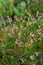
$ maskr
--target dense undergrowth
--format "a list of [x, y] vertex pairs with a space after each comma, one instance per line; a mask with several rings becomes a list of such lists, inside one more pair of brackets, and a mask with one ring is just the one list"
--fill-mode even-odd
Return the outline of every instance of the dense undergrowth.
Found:
[[37, 62], [40, 61], [41, 57], [40, 54], [42, 54], [43, 56], [43, 8], [41, 4], [38, 4], [40, 3], [34, 0], [34, 1], [25, 0], [24, 2], [24, 0], [18, 1], [20, 0], [13, 1], [15, 0], [0, 0], [0, 65], [41, 65], [42, 62]]

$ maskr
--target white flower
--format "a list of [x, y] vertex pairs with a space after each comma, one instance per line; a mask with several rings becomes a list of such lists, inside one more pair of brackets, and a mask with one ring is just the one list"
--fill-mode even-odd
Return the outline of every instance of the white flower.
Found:
[[33, 43], [33, 40], [31, 38], [31, 43]]
[[30, 57], [31, 60], [34, 60], [35, 58], [34, 54], [33, 56], [32, 54]]
[[42, 29], [37, 29], [39, 30], [36, 30], [39, 35], [42, 35], [41, 30]]
[[39, 56], [40, 52], [35, 52], [35, 55], [38, 56]]
[[30, 33], [30, 36], [32, 37], [36, 36], [32, 33]]
[[41, 28], [41, 25], [37, 26], [40, 28]]

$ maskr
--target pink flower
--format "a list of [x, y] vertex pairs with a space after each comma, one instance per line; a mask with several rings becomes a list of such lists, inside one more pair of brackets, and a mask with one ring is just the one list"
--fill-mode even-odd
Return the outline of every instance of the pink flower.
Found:
[[17, 39], [16, 39], [15, 43], [20, 46], [24, 43], [22, 42]]
[[20, 61], [24, 63], [26, 60], [27, 59], [21, 58], [20, 57]]

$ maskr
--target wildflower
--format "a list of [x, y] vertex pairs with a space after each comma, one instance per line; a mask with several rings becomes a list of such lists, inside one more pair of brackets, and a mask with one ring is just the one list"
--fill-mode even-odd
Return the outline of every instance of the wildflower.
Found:
[[38, 17], [39, 19], [43, 17], [41, 16]]
[[41, 28], [41, 25], [37, 26], [40, 28]]
[[8, 15], [8, 20], [11, 25], [12, 22], [12, 17], [11, 19]]
[[25, 46], [26, 47], [31, 47], [32, 45], [32, 43], [28, 42], [30, 43], [26, 43]]
[[21, 58], [20, 57], [20, 61], [24, 63], [26, 60], [27, 59]]
[[33, 40], [31, 39], [30, 41], [32, 46]]
[[41, 30], [42, 29], [37, 29], [39, 30], [36, 30], [39, 35], [42, 35]]
[[12, 28], [8, 31], [13, 35], [14, 33], [14, 29]]
[[32, 37], [36, 36], [34, 34], [30, 33], [30, 36]]
[[17, 38], [15, 42], [17, 44], [19, 44], [20, 42]]
[[14, 16], [14, 18], [17, 22], [18, 21], [18, 17], [16, 16]]
[[30, 57], [31, 60], [34, 60], [35, 58], [34, 54], [33, 56], [32, 54]]
[[15, 43], [20, 46], [23, 45], [23, 42], [22, 42], [17, 39], [16, 39]]
[[21, 32], [18, 33], [18, 38], [22, 37], [21, 36]]
[[25, 44], [28, 46], [32, 46], [33, 44], [33, 39], [29, 38], [27, 41], [29, 42]]
[[23, 18], [19, 18], [16, 16], [14, 16], [14, 19], [17, 21], [21, 21], [22, 19]]
[[38, 56], [39, 56], [40, 52], [35, 52], [35, 55]]
[[14, 32], [14, 29], [12, 27], [11, 29], [11, 33], [13, 36]]
[[16, 26], [16, 33], [19, 29], [18, 26]]

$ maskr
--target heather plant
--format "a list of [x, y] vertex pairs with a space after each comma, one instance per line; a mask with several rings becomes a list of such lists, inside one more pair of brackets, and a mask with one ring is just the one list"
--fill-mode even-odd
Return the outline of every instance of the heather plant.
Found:
[[28, 1], [24, 0], [26, 1], [22, 0], [21, 1], [9, 0], [0, 0], [0, 65], [43, 65], [43, 14], [41, 10], [40, 8], [39, 10], [39, 6], [37, 2], [37, 1], [34, 0], [34, 2], [31, 0], [26, 0]]

